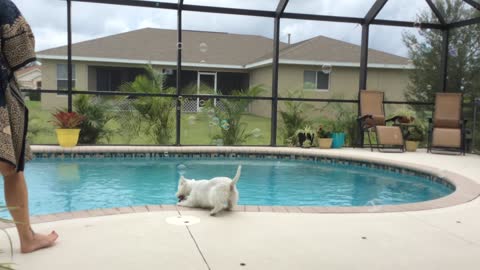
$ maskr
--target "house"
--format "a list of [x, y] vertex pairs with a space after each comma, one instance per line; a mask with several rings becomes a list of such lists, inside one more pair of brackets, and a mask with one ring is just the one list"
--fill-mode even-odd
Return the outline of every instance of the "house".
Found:
[[[271, 96], [273, 40], [262, 36], [198, 31], [183, 31], [182, 58], [182, 93], [194, 93], [201, 90], [201, 85], [206, 85], [224, 94], [228, 94], [232, 91], [260, 84], [264, 85], [268, 91], [262, 95]], [[167, 85], [175, 87], [177, 48], [177, 34], [176, 30], [147, 28], [72, 44], [73, 76], [73, 87], [78, 90], [116, 91], [122, 83], [130, 81], [143, 72], [143, 67], [148, 64], [164, 71]], [[359, 74], [360, 46], [322, 36], [318, 36], [295, 44], [280, 43], [279, 96], [287, 97], [288, 91], [303, 90], [306, 97], [319, 98], [329, 98], [334, 97], [355, 98], [358, 92]], [[396, 100], [403, 100], [406, 87], [408, 83], [408, 59], [402, 57], [371, 49], [369, 53], [368, 88], [385, 91], [387, 99]], [[37, 56], [43, 64], [43, 89], [67, 89], [67, 46], [39, 51]], [[42, 104], [44, 108], [62, 107], [66, 106], [66, 95], [44, 94]], [[271, 107], [268, 101], [256, 101], [251, 108], [251, 112], [263, 116], [269, 116]], [[202, 105], [202, 100], [187, 100], [183, 110], [193, 112], [198, 111]]]
[[41, 89], [42, 87], [42, 74], [41, 67], [36, 65], [35, 66], [31, 66], [18, 70], [15, 74], [18, 83], [21, 89]]

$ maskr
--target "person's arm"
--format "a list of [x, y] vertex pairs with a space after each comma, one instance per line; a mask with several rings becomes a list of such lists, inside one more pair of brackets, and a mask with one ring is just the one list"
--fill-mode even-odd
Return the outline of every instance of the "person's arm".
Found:
[[36, 60], [35, 51], [35, 42], [33, 34], [29, 25], [15, 4], [10, 0], [0, 0], [0, 22], [1, 46], [1, 50], [5, 60], [9, 66], [10, 72], [13, 72]]

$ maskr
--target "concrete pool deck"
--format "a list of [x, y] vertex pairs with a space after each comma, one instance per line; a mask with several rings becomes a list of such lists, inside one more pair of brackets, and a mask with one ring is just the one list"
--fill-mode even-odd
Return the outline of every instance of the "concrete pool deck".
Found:
[[[31, 254], [19, 254], [18, 241], [14, 228], [7, 229], [14, 242], [14, 261], [17, 269], [148, 269], [395, 269], [478, 269], [480, 262], [480, 198], [465, 203], [438, 209], [384, 213], [316, 213], [230, 212], [217, 217], [209, 217], [207, 211], [195, 211], [165, 207], [162, 211], [146, 212], [140, 208], [125, 212], [139, 212], [115, 215], [125, 210], [105, 212], [90, 211], [90, 215], [111, 214], [107, 216], [88, 217], [79, 213], [58, 215], [66, 220], [48, 222], [48, 216], [33, 226], [37, 232], [47, 232], [53, 228], [61, 235], [56, 247]], [[381, 153], [358, 149], [326, 150], [303, 150], [308, 151], [323, 151], [329, 155], [392, 162], [404, 162], [433, 167], [444, 173], [456, 173], [475, 182], [470, 188], [477, 189], [480, 184], [480, 155], [457, 156], [428, 154], [422, 151], [414, 153]], [[179, 215], [197, 217], [201, 222], [191, 225], [170, 225], [165, 219]], [[8, 242], [3, 234], [0, 238], [0, 249], [8, 251]], [[8, 261], [9, 257], [3, 254], [0, 261]]]

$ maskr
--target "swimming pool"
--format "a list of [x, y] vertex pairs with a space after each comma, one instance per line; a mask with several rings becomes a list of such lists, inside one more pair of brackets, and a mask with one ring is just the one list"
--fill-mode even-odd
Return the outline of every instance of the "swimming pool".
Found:
[[452, 193], [453, 189], [420, 176], [403, 174], [353, 165], [331, 164], [315, 161], [275, 160], [259, 159], [199, 158], [172, 158], [156, 159], [142, 158], [62, 159], [40, 158], [29, 163], [26, 169], [26, 174], [30, 195], [30, 212], [35, 215], [91, 209], [154, 204], [176, 204], [175, 194], [179, 175], [184, 174], [186, 178], [205, 179], [217, 176], [233, 176], [239, 163], [243, 165], [242, 175], [238, 185], [240, 196], [239, 204], [248, 205], [317, 206], [357, 206], [390, 205], [425, 201], [442, 197]]

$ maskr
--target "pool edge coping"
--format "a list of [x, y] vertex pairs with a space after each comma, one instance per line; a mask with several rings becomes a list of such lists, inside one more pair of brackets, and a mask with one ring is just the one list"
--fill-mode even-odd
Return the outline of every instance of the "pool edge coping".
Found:
[[[392, 205], [339, 207], [335, 206], [324, 207], [316, 206], [276, 206], [242, 205], [237, 206], [233, 211], [240, 212], [254, 212], [332, 214], [361, 213], [388, 213], [430, 210], [454, 206], [470, 202], [480, 196], [480, 185], [473, 180], [458, 173], [429, 166], [382, 158], [366, 156], [355, 156], [348, 153], [332, 152], [322, 149], [309, 149], [280, 147], [254, 147], [182, 146], [178, 147], [172, 146], [81, 146], [73, 148], [64, 148], [57, 146], [32, 146], [33, 153], [146, 153], [244, 153], [275, 155], [274, 154], [316, 157], [323, 157], [360, 162], [368, 162], [380, 165], [405, 168], [409, 170], [434, 176], [444, 179], [455, 186], [455, 191], [448, 195], [437, 199], [415, 203]], [[146, 205], [142, 206], [121, 207], [76, 211], [34, 216], [31, 217], [31, 224], [59, 221], [61, 220], [146, 212], [169, 211], [202, 211], [202, 209], [187, 208], [174, 205]], [[12, 223], [1, 223], [0, 228], [13, 227]]]

